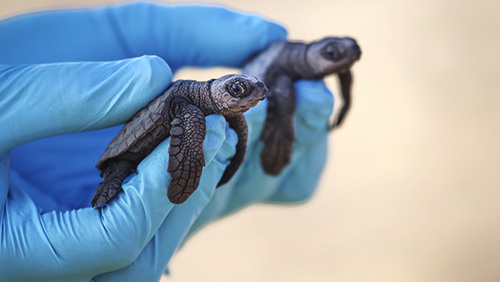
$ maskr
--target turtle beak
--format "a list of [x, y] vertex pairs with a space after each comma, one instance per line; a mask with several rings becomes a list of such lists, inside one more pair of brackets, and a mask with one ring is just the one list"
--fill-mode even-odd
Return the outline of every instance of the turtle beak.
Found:
[[259, 98], [259, 102], [260, 101], [266, 100], [265, 99], [267, 96], [268, 91], [267, 88], [264, 92], [263, 90], [258, 97]]
[[360, 48], [355, 39], [348, 37], [344, 37], [346, 38], [343, 38], [345, 45], [346, 51], [352, 60], [353, 62], [359, 60], [361, 56], [362, 53]]
[[359, 60], [361, 56], [362, 53], [360, 48], [358, 44], [357, 46], [356, 42], [353, 48], [354, 55], [356, 59], [354, 60]]
[[261, 90], [258, 95], [259, 102], [260, 101], [261, 101], [265, 99], [266, 98], [268, 93], [268, 88], [262, 83], [260, 82], [256, 85], [258, 86], [262, 89]]

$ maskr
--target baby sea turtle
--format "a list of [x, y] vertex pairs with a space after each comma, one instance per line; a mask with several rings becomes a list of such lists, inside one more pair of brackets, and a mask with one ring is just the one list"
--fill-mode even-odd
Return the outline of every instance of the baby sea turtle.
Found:
[[264, 147], [261, 153], [261, 162], [265, 172], [272, 175], [277, 175], [290, 160], [292, 145], [295, 139], [293, 124], [293, 120], [295, 109], [295, 97], [294, 82], [301, 79], [321, 79], [328, 74], [338, 74], [342, 95], [344, 102], [335, 122], [329, 127], [332, 129], [341, 125], [350, 107], [350, 96], [352, 80], [350, 69], [353, 63], [361, 57], [361, 51], [355, 40], [351, 38], [341, 38], [329, 37], [318, 41], [309, 43], [281, 41], [273, 43], [247, 63], [243, 69], [243, 73], [255, 76], [263, 81], [269, 88], [267, 117], [265, 125], [260, 138], [264, 143]]
[[220, 78], [202, 82], [185, 80], [176, 81], [163, 93], [136, 114], [110, 143], [96, 165], [104, 179], [97, 188], [91, 202], [92, 206], [99, 206], [109, 202], [120, 192], [122, 183], [126, 177], [134, 171], [139, 163], [148, 155], [165, 139], [171, 136], [170, 141], [168, 171], [172, 177], [168, 191], [168, 197], [172, 203], [179, 204], [184, 202], [198, 187], [204, 164], [203, 143], [206, 131], [205, 122], [205, 115], [220, 114], [224, 116], [232, 128], [237, 131], [238, 141], [235, 155], [226, 169], [218, 185], [220, 186], [230, 180], [243, 161], [246, 152], [248, 129], [243, 113], [265, 98], [267, 94], [267, 88], [259, 79], [246, 75], [228, 75]]

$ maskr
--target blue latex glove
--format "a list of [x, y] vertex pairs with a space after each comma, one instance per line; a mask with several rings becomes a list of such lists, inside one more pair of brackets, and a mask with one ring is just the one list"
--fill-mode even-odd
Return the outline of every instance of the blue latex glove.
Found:
[[[263, 175], [258, 158], [261, 144], [257, 141], [265, 116], [265, 104], [261, 105], [247, 114], [250, 130], [249, 154], [245, 163], [232, 181], [214, 193], [214, 188], [235, 149], [236, 136], [219, 115], [207, 117], [207, 137], [204, 146], [207, 163], [199, 189], [185, 204], [172, 206], [165, 195], [169, 178], [166, 172], [168, 142], [164, 142], [139, 166], [137, 174], [123, 186], [125, 191], [106, 208], [101, 210], [88, 208], [93, 191], [100, 180], [94, 166], [107, 144], [117, 134], [118, 127], [96, 131], [54, 137], [22, 145], [12, 151], [10, 181], [8, 149], [28, 141], [58, 134], [103, 128], [123, 122], [169, 85], [171, 77], [166, 61], [172, 70], [188, 65], [199, 66], [225, 65], [237, 67], [253, 53], [263, 48], [271, 41], [285, 39], [285, 31], [280, 27], [253, 16], [240, 15], [220, 8], [189, 6], [159, 6], [151, 4], [135, 4], [105, 9], [34, 14], [18, 17], [0, 23], [0, 63], [12, 65], [25, 63], [38, 65], [1, 67], [0, 72], [0, 113], [0, 123], [4, 129], [0, 142], [1, 161], [0, 174], [0, 203], [5, 206], [1, 214], [0, 276], [13, 280], [84, 281], [92, 278], [96, 281], [157, 281], [171, 256], [188, 234], [206, 223], [254, 202], [298, 201], [307, 198], [312, 193], [325, 160], [326, 140], [326, 121], [331, 109], [332, 98], [322, 83], [316, 82], [298, 82], [297, 138], [291, 163], [278, 178]], [[136, 57], [145, 54], [156, 55], [160, 57], [143, 57], [115, 62], [54, 64], [67, 61], [108, 61]]]

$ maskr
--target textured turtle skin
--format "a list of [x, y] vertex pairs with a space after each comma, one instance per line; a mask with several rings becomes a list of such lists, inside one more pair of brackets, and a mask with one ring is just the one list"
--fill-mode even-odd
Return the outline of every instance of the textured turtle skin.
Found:
[[220, 114], [224, 116], [232, 128], [237, 132], [238, 138], [235, 155], [226, 169], [218, 185], [219, 186], [229, 181], [244, 160], [246, 152], [248, 129], [243, 113], [264, 99], [267, 94], [267, 89], [263, 82], [253, 76], [243, 75], [228, 75], [220, 78], [202, 82], [198, 81], [182, 80], [176, 81], [162, 94], [153, 100], [130, 120], [110, 143], [96, 165], [104, 179], [97, 188], [91, 202], [92, 206], [100, 206], [110, 202], [121, 190], [122, 183], [127, 176], [136, 170], [137, 165], [159, 145], [166, 138], [171, 137], [170, 141], [168, 171], [171, 176], [171, 180], [167, 195], [172, 203], [179, 204], [187, 200], [199, 185], [202, 169], [205, 164], [203, 152], [203, 142], [206, 134], [205, 115]]
[[344, 102], [335, 122], [329, 127], [332, 129], [341, 125], [350, 107], [352, 78], [350, 68], [355, 61], [359, 60], [362, 52], [355, 40], [347, 37], [342, 38], [328, 37], [321, 40], [310, 43], [283, 41], [273, 43], [246, 63], [242, 72], [262, 79], [269, 89], [266, 123], [260, 137], [264, 144], [261, 154], [261, 163], [265, 172], [271, 175], [278, 175], [290, 160], [293, 144], [295, 137], [293, 122], [295, 110], [295, 97], [294, 82], [301, 79], [318, 80], [329, 74], [337, 74], [339, 78], [341, 91]]

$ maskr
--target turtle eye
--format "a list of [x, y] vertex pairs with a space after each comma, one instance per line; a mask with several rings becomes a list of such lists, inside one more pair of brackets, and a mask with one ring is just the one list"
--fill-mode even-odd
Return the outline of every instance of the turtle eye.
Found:
[[243, 82], [237, 80], [229, 84], [227, 87], [228, 92], [232, 95], [232, 96], [241, 98], [242, 96], [243, 98], [246, 93], [246, 88]]
[[333, 44], [328, 44], [323, 50], [323, 54], [326, 59], [335, 61], [340, 59], [341, 57], [341, 53], [337, 46]]

